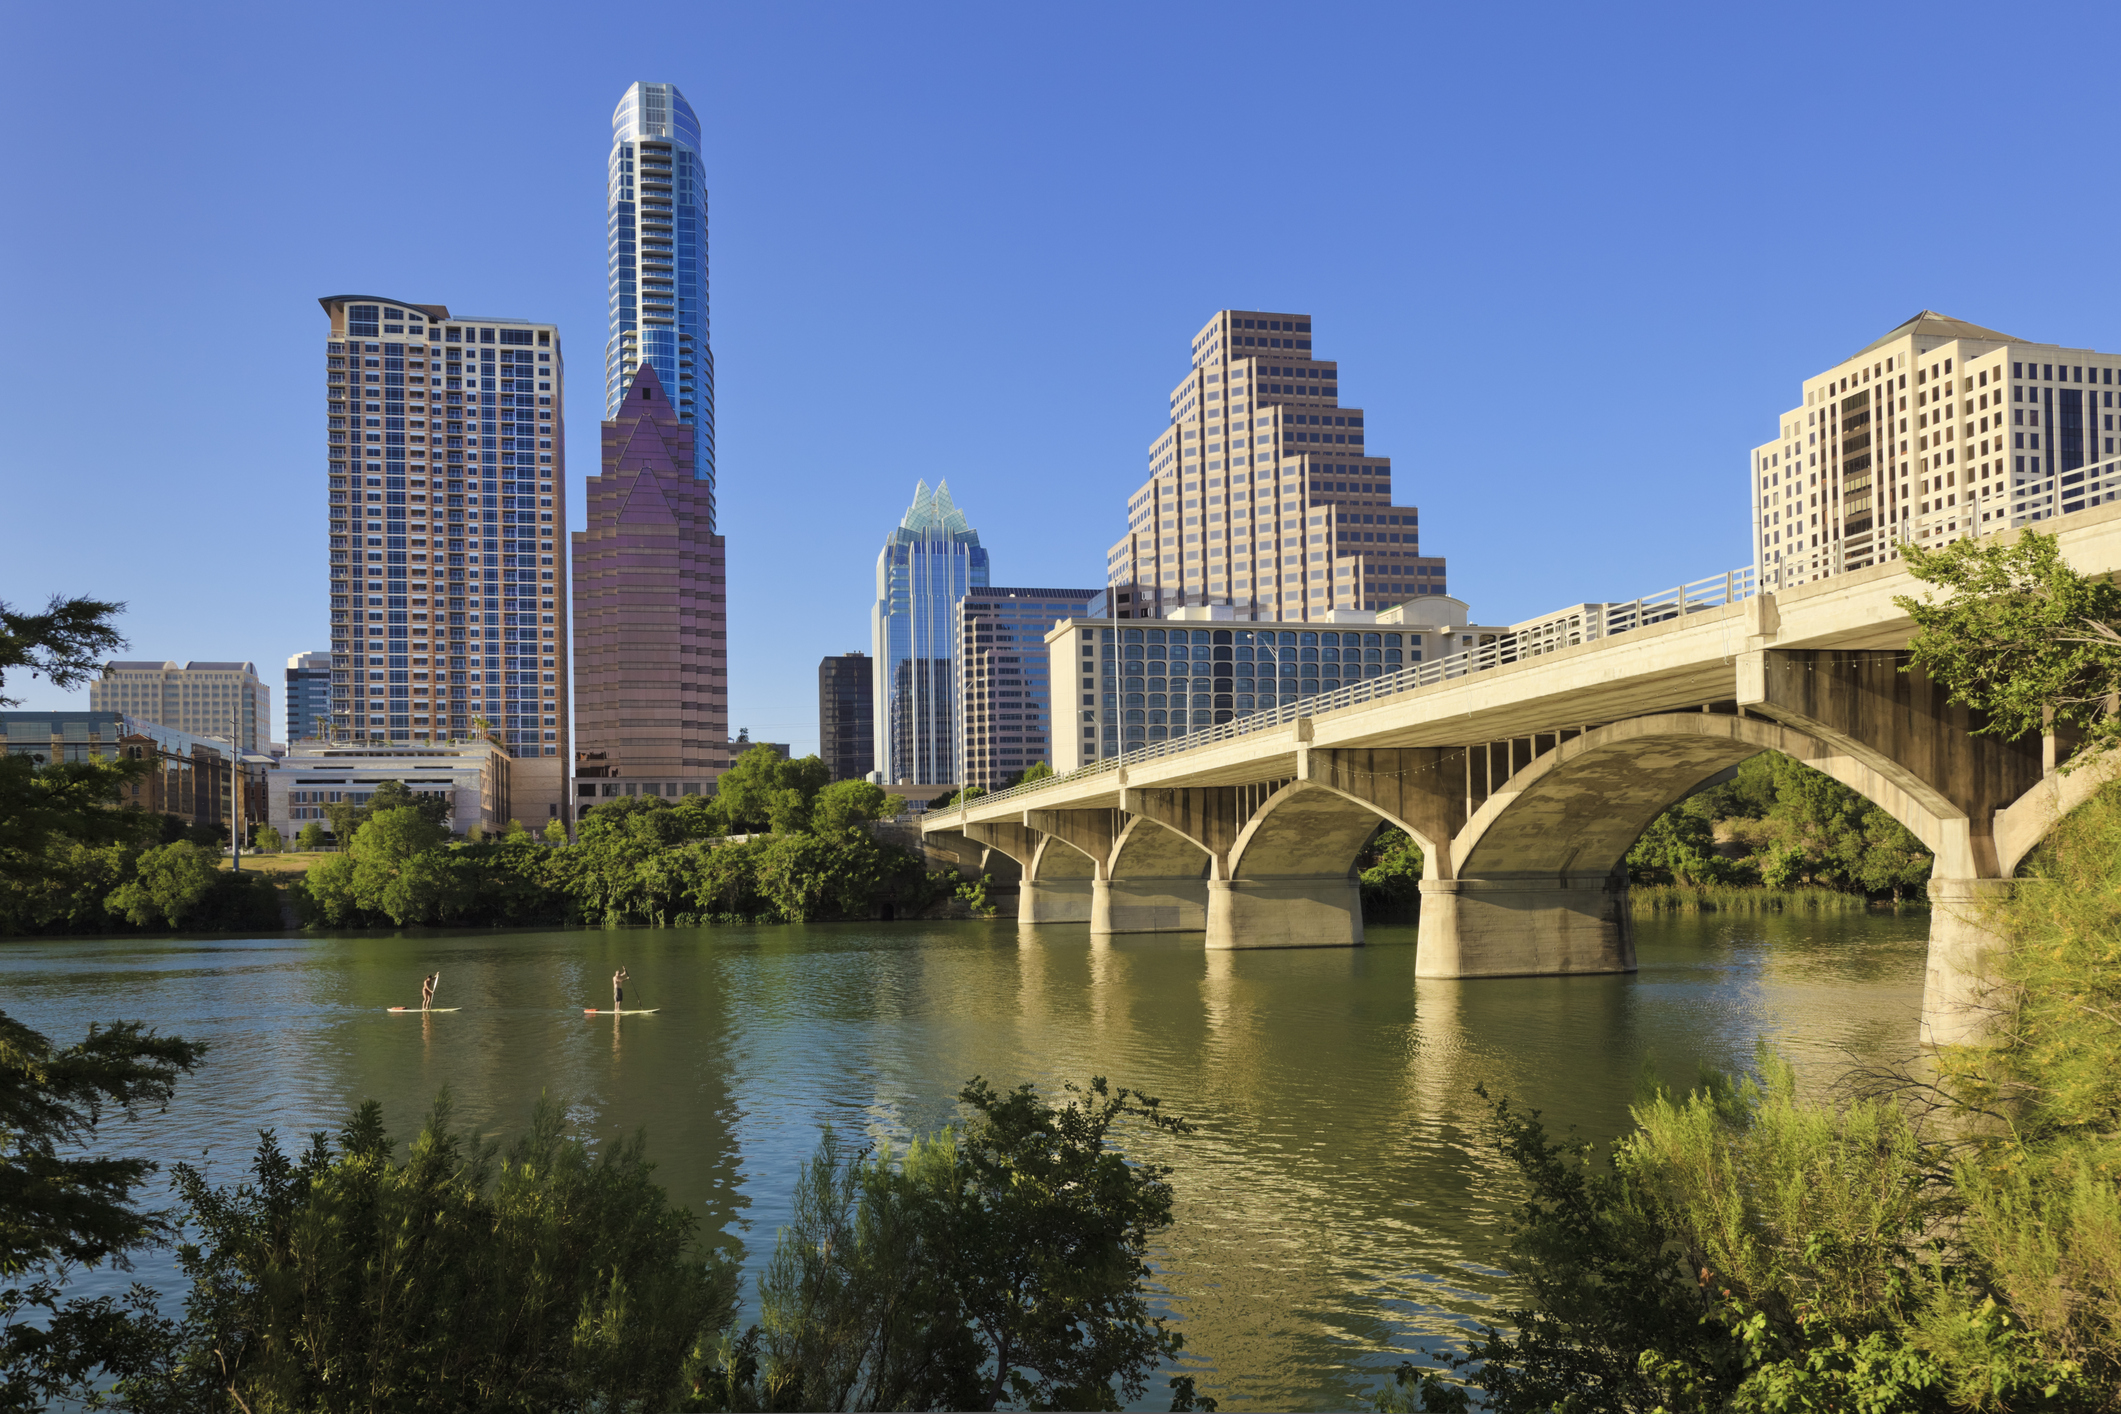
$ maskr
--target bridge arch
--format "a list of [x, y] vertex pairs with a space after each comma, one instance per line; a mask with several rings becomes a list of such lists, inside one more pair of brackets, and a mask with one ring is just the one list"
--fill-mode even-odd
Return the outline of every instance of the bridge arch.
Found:
[[1219, 876], [1220, 860], [1203, 842], [1173, 826], [1142, 815], [1130, 815], [1113, 842], [1104, 877], [1096, 886], [1091, 922], [1092, 935], [1151, 932], [1200, 932], [1206, 928], [1209, 880]]
[[1354, 946], [1364, 941], [1359, 878], [1354, 867], [1362, 849], [1388, 819], [1380, 810], [1352, 796], [1307, 779], [1288, 783], [1265, 800], [1237, 834], [1227, 853], [1226, 875], [1208, 882], [1207, 941], [1208, 948]]

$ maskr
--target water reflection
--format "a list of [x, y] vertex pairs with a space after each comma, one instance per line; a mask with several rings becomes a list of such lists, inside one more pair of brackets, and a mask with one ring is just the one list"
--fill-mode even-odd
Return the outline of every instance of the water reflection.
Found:
[[[495, 1135], [518, 1131], [541, 1091], [567, 1100], [573, 1118], [602, 1138], [646, 1127], [662, 1181], [700, 1216], [703, 1231], [757, 1268], [786, 1216], [790, 1182], [824, 1122], [864, 1136], [929, 1129], [955, 1116], [954, 1094], [970, 1075], [1051, 1086], [1100, 1074], [1159, 1095], [1199, 1125], [1192, 1138], [1142, 1137], [1141, 1150], [1176, 1166], [1180, 1217], [1163, 1258], [1170, 1309], [1225, 1408], [1349, 1407], [1409, 1348], [1453, 1337], [1508, 1291], [1492, 1265], [1511, 1186], [1483, 1139], [1477, 1083], [1595, 1138], [1618, 1131], [1644, 1061], [1683, 1081], [1701, 1064], [1743, 1065], [1765, 1035], [1822, 1084], [1855, 1058], [1893, 1060], [1913, 1051], [1926, 916], [1714, 919], [1644, 924], [1638, 976], [1443, 982], [1413, 978], [1412, 929], [1377, 927], [1364, 949], [1204, 953], [1197, 933], [1091, 939], [1085, 925], [1019, 930], [1014, 923], [362, 937], [321, 940], [28, 941], [0, 952], [8, 1011], [61, 1038], [109, 1016], [140, 1017], [216, 1046], [207, 1068], [170, 1110], [118, 1136], [126, 1149], [189, 1158], [210, 1147], [216, 1174], [232, 1180], [264, 1126], [297, 1140], [373, 1096], [402, 1137], [446, 1083], [461, 1122]], [[622, 962], [654, 1016], [587, 1017]], [[440, 965], [450, 1015], [391, 1014]]]

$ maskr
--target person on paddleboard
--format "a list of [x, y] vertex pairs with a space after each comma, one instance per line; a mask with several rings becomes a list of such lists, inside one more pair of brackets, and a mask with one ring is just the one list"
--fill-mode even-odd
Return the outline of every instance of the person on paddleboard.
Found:
[[614, 1001], [614, 1011], [623, 1011], [623, 985], [629, 978], [629, 974], [622, 965], [613, 975]]
[[423, 1011], [430, 1009], [439, 981], [439, 970], [423, 978], [421, 992], [422, 998], [421, 1007]]

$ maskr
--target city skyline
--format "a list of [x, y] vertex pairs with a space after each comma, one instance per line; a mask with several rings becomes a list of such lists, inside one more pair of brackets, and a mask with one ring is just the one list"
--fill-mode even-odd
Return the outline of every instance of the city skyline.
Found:
[[[609, 328], [608, 157], [613, 101], [640, 80], [674, 84], [696, 111], [715, 209], [716, 456], [745, 470], [717, 483], [717, 523], [731, 526], [732, 723], [814, 750], [816, 657], [860, 641], [874, 539], [916, 478], [950, 478], [1022, 584], [1092, 583], [1149, 439], [1167, 422], [1172, 331], [1220, 307], [1304, 310], [1327, 327], [1370, 438], [1417, 487], [1428, 543], [1451, 554], [1451, 589], [1503, 622], [1750, 562], [1750, 519], [1735, 471], [1804, 378], [1923, 307], [2064, 346], [2111, 347], [2121, 296], [2025, 281], [2003, 263], [1911, 243], [1882, 268], [1855, 255], [1863, 230], [1809, 226], [1763, 198], [1758, 175], [1785, 165], [1815, 102], [1884, 131], [1906, 121], [1854, 57], [1878, 51], [1953, 73], [1961, 43], [1858, 14], [1829, 56], [1725, 14], [1674, 35], [1644, 21], [1563, 15], [1506, 45], [1498, 17], [1354, 10], [1347, 28], [1258, 42], [1272, 11], [1241, 6], [1204, 42], [1188, 8], [1133, 17], [1133, 43], [1116, 47], [1057, 17], [1015, 14], [967, 27], [940, 9], [815, 23], [764, 11], [671, 17], [646, 60], [639, 38], [559, 11], [517, 28], [475, 10], [420, 18], [432, 42], [475, 50], [508, 73], [506, 158], [441, 175], [402, 156], [448, 149], [428, 80], [412, 72], [364, 78], [363, 136], [316, 160], [314, 125], [253, 123], [257, 81], [337, 42], [316, 16], [262, 29], [224, 15], [150, 16], [98, 48], [103, 98], [79, 105], [64, 78], [91, 33], [64, 11], [17, 17], [23, 71], [1, 100], [20, 138], [0, 159], [15, 191], [68, 189], [79, 219], [7, 232], [8, 308], [17, 329], [123, 327], [144, 288], [183, 330], [189, 356], [120, 397], [18, 338], [0, 384], [10, 514], [54, 526], [76, 511], [65, 430], [93, 420], [104, 446], [98, 487], [121, 506], [206, 495], [228, 564], [180, 574], [154, 515], [114, 516], [90, 554], [31, 536], [0, 567], [0, 597], [20, 604], [63, 590], [127, 601], [125, 658], [281, 661], [325, 642], [326, 567], [312, 562], [315, 387], [307, 357], [319, 290], [364, 288], [549, 319], [577, 343]], [[1245, 134], [1244, 163], [1300, 175], [1244, 212], [1210, 221], [1150, 218], [1181, 148], [1200, 139], [1197, 107], [1156, 79], [1155, 53], [1203, 41], [1202, 63], [1312, 89], [1328, 74], [1337, 111], [1317, 124], [1265, 124]], [[1977, 128], [1954, 158], [1915, 146], [1864, 192], [1867, 211], [1914, 211], [1965, 162], [2007, 165], [2031, 184], [2059, 181], [2061, 157]], [[156, 133], [133, 194], [74, 184], [65, 152], [132, 141]], [[771, 529], [799, 505], [807, 573], [777, 574]], [[2057, 253], [2088, 260], [2107, 198], [2096, 190]], [[2015, 50], [1983, 74], [2002, 86], [2038, 81]], [[1651, 183], [1638, 158], [1652, 145], [1690, 181]], [[125, 269], [123, 286], [61, 278], [73, 268]], [[573, 420], [599, 420], [605, 388], [591, 379]], [[2116, 30], [2116, 16], [2085, 10], [2087, 43]], [[1220, 224], [1258, 222], [1259, 238], [1219, 242]], [[819, 626], [816, 640], [782, 642], [790, 619]], [[397, 209], [373, 218], [356, 205], [384, 192]], [[38, 705], [86, 704], [32, 683]], [[949, 433], [881, 436], [926, 420]]]

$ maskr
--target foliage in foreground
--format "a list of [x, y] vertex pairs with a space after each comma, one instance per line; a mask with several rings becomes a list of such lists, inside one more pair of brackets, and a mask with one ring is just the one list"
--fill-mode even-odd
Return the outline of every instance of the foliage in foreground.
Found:
[[2017, 943], [2004, 957], [1996, 1029], [1984, 1043], [1942, 1052], [1935, 1082], [1898, 1078], [1842, 1103], [1800, 1096], [1789, 1066], [1765, 1056], [1757, 1080], [1709, 1076], [1685, 1098], [1658, 1091], [1634, 1108], [1635, 1127], [1599, 1166], [1588, 1145], [1550, 1140], [1535, 1118], [1495, 1105], [1498, 1150], [1525, 1179], [1528, 1196], [1516, 1213], [1512, 1264], [1530, 1301], [1458, 1363], [1495, 1410], [1814, 1410], [2090, 1411], [2121, 1406], [2121, 947], [2121, 785], [2114, 785], [2060, 823], [1992, 924]]

